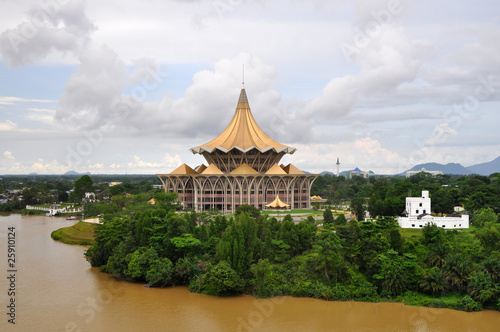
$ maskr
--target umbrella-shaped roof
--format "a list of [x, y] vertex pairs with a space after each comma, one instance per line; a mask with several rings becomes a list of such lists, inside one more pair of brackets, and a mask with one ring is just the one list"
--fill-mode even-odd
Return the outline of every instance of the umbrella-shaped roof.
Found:
[[270, 203], [265, 205], [266, 207], [277, 208], [282, 208], [289, 207], [290, 205], [285, 203], [281, 201], [278, 195], [277, 195], [273, 202]]
[[246, 93], [244, 88], [242, 88], [235, 113], [231, 121], [224, 131], [210, 142], [190, 149], [194, 153], [201, 153], [206, 152], [210, 153], [216, 149], [227, 152], [233, 149], [237, 149], [243, 152], [249, 151], [255, 148], [262, 153], [272, 149], [278, 152], [292, 153], [295, 152], [295, 148], [281, 144], [271, 138], [259, 127], [252, 114], [248, 101]]

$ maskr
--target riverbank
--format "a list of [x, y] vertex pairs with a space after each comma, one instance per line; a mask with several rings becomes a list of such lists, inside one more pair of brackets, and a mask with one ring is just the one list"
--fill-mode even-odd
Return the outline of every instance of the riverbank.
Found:
[[95, 230], [97, 225], [96, 223], [92, 223], [80, 221], [72, 226], [61, 228], [52, 232], [51, 237], [55, 240], [62, 242], [66, 244], [87, 245], [94, 245], [94, 240]]

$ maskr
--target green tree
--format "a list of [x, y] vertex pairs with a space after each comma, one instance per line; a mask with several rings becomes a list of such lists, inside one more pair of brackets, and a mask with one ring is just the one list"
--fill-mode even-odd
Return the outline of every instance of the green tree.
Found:
[[351, 200], [351, 210], [354, 215], [355, 215], [357, 220], [359, 221], [363, 221], [365, 216], [364, 199], [361, 197], [353, 197]]
[[496, 283], [500, 282], [500, 259], [497, 257], [488, 257], [483, 263], [482, 271], [487, 274], [490, 275], [493, 282]]
[[448, 190], [442, 188], [432, 194], [432, 206], [433, 212], [438, 213], [442, 213], [446, 214], [451, 213], [453, 212], [454, 202], [452, 197]]
[[402, 252], [403, 246], [403, 239], [401, 236], [399, 228], [394, 228], [396, 229], [391, 229], [389, 235], [389, 242], [391, 246], [391, 248], [395, 250], [395, 251]]
[[174, 285], [174, 266], [172, 262], [167, 258], [162, 258], [155, 260], [151, 263], [147, 272], [146, 271], [145, 279], [151, 286], [162, 287], [169, 285]]
[[283, 220], [279, 229], [277, 238], [285, 243], [290, 249], [289, 253], [290, 257], [294, 257], [295, 255], [299, 254], [299, 250], [296, 245], [299, 241], [299, 237], [297, 232], [297, 228], [290, 215], [288, 213]]
[[235, 211], [235, 215], [238, 215], [242, 213], [246, 213], [251, 217], [257, 220], [259, 220], [261, 217], [261, 212], [259, 209], [252, 205], [246, 204], [242, 204], [237, 207]]
[[334, 220], [333, 215], [331, 210], [327, 208], [323, 213], [323, 226], [331, 226], [334, 224]]
[[489, 208], [484, 208], [480, 210], [475, 219], [475, 222], [477, 226], [481, 227], [488, 223], [496, 223], [498, 219], [498, 217], [495, 213], [493, 209]]
[[256, 279], [256, 284], [257, 288], [256, 293], [257, 297], [268, 297], [274, 295], [269, 280], [272, 270], [272, 265], [268, 259], [259, 259], [259, 261], [251, 266], [251, 271], [254, 275]]
[[486, 194], [483, 192], [479, 191], [472, 194], [466, 199], [465, 208], [468, 211], [474, 214], [482, 208], [486, 206]]
[[[105, 219], [102, 224], [98, 224], [95, 233], [96, 235], [95, 240], [95, 244], [86, 251], [86, 257], [92, 266], [97, 267], [107, 264], [109, 258], [115, 249], [119, 244], [124, 242], [126, 235], [130, 233], [129, 225], [130, 225], [128, 218], [119, 218], [118, 217], [108, 220]], [[133, 252], [137, 248], [136, 241], [130, 240], [129, 239], [130, 247], [135, 249], [130, 252]]]
[[317, 254], [316, 270], [322, 271], [329, 282], [333, 280], [336, 285], [339, 276], [340, 275], [342, 266], [342, 259], [341, 252], [342, 246], [339, 238], [334, 231], [328, 230], [323, 230], [316, 234], [316, 240], [313, 249]]
[[171, 242], [179, 253], [185, 257], [195, 253], [201, 246], [202, 242], [191, 234], [187, 233], [183, 233], [181, 236], [170, 239]]
[[26, 205], [34, 205], [38, 203], [37, 194], [35, 190], [31, 188], [28, 188], [23, 190], [23, 199]]
[[297, 254], [300, 254], [307, 250], [311, 249], [312, 245], [312, 241], [314, 237], [317, 228], [315, 224], [307, 221], [302, 221], [294, 226], [297, 234], [298, 240], [295, 245]]
[[472, 263], [467, 257], [463, 257], [460, 253], [456, 253], [449, 256], [443, 268], [443, 274], [445, 278], [450, 284], [453, 287], [460, 291], [464, 290], [468, 284], [471, 276], [472, 270]]
[[150, 268], [151, 264], [159, 259], [158, 255], [153, 248], [140, 247], [136, 251], [132, 253], [129, 259], [128, 268], [126, 273], [132, 277], [138, 279], [145, 279], [146, 273]]
[[221, 261], [227, 262], [231, 268], [239, 273], [243, 272], [244, 264], [245, 266], [246, 257], [244, 243], [244, 239], [242, 230], [235, 225], [231, 225], [222, 236], [219, 245], [217, 253]]
[[500, 224], [496, 223], [495, 224], [491, 223], [487, 223], [482, 229], [478, 230], [475, 234], [476, 236], [487, 251], [500, 251]]
[[95, 192], [95, 188], [93, 184], [93, 182], [89, 175], [83, 175], [82, 177], [78, 179], [75, 183], [73, 193], [72, 191], [69, 197], [69, 200], [73, 202], [80, 202], [85, 197], [85, 193], [89, 192], [93, 193]]
[[399, 257], [397, 252], [393, 250], [389, 250], [384, 254], [380, 254], [378, 258], [380, 262], [380, 272], [373, 276], [377, 279], [381, 281], [380, 285], [381, 289], [393, 295], [398, 295], [405, 291], [408, 285], [408, 275], [405, 270], [401, 257]]
[[202, 277], [202, 292], [209, 295], [227, 296], [240, 293], [243, 289], [243, 283], [238, 273], [232, 269], [229, 263], [223, 260], [216, 265], [207, 267], [207, 272]]
[[335, 224], [338, 225], [343, 226], [341, 225], [345, 225], [347, 224], [347, 220], [344, 214], [339, 214], [335, 220]]
[[440, 269], [437, 267], [433, 267], [426, 271], [423, 275], [419, 282], [419, 287], [426, 293], [433, 294], [437, 294], [441, 292], [445, 289], [445, 280], [442, 274]]

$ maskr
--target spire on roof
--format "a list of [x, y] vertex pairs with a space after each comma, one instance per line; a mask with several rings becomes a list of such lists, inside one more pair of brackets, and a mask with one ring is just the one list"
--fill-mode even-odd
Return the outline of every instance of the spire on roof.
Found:
[[279, 143], [268, 136], [259, 126], [255, 120], [250, 109], [245, 89], [243, 87], [240, 93], [236, 110], [231, 121], [221, 134], [208, 143], [189, 149], [194, 153], [201, 153], [206, 152], [211, 153], [215, 148], [226, 153], [232, 149], [235, 148], [243, 152], [249, 151], [255, 148], [262, 153], [272, 149], [279, 153], [282, 152], [291, 154], [295, 152], [295, 148]]

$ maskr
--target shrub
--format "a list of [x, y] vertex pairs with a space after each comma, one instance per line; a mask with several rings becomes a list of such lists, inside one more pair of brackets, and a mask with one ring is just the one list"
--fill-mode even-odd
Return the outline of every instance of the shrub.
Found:
[[238, 273], [234, 270], [231, 267], [226, 261], [221, 261], [216, 265], [207, 267], [207, 272], [202, 277], [202, 283], [201, 288], [203, 293], [210, 295], [224, 296], [236, 294], [240, 293], [243, 289], [243, 283]]
[[462, 299], [457, 302], [454, 309], [470, 312], [483, 310], [481, 303], [474, 301], [469, 295], [465, 295]]

